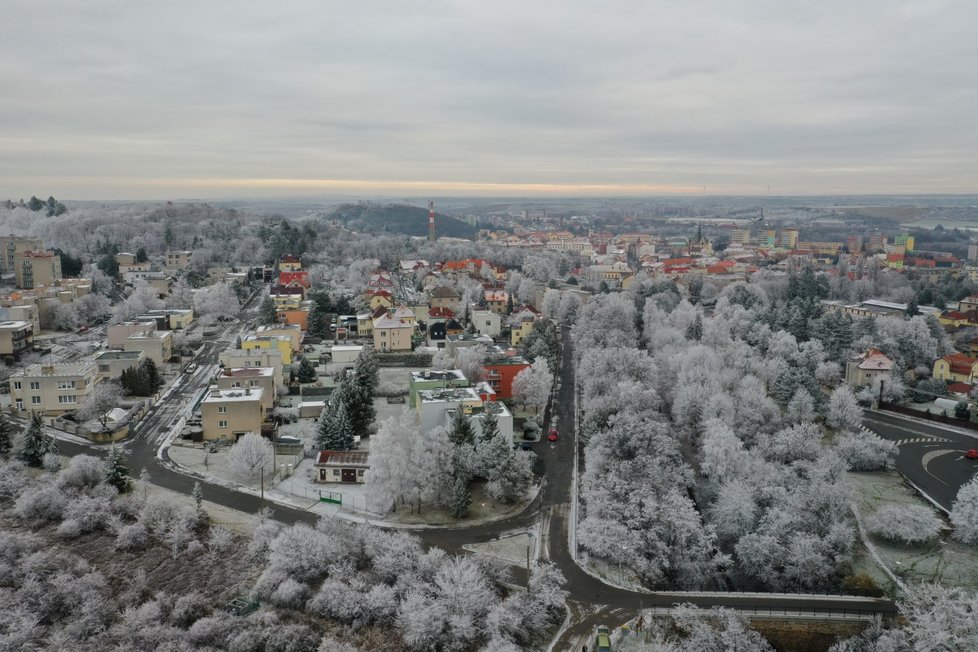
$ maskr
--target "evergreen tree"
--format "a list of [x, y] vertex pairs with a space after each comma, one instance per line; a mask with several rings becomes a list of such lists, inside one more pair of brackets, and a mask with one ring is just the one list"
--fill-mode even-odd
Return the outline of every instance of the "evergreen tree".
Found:
[[917, 302], [914, 297], [907, 305], [905, 312], [906, 317], [910, 318], [921, 314]]
[[463, 407], [460, 403], [454, 412], [451, 429], [449, 435], [450, 440], [457, 446], [465, 444], [472, 445], [474, 442], [474, 430], [468, 418], [464, 412]]
[[44, 432], [43, 416], [38, 411], [31, 414], [31, 421], [29, 426], [22, 436], [16, 455], [17, 459], [29, 466], [38, 468], [43, 465], [45, 455], [52, 453], [58, 453], [58, 448], [55, 440]]
[[379, 375], [379, 370], [373, 349], [364, 348], [357, 360], [352, 381], [343, 381], [349, 385], [348, 390], [344, 395], [348, 417], [353, 427], [354, 433], [362, 437], [369, 434], [371, 426], [376, 418], [376, 410], [373, 404], [374, 389]]
[[457, 476], [453, 488], [451, 506], [453, 516], [458, 519], [467, 518], [472, 499], [471, 494], [468, 488], [468, 481], [462, 476]]
[[0, 409], [0, 458], [8, 459], [13, 447], [13, 425], [8, 421], [5, 413]]
[[703, 322], [700, 314], [697, 314], [693, 322], [691, 322], [686, 331], [685, 336], [687, 340], [696, 341], [701, 340], [703, 333]]
[[297, 378], [300, 383], [309, 383], [317, 381], [318, 376], [314, 365], [309, 357], [302, 357], [297, 374]]
[[131, 488], [131, 480], [128, 467], [126, 466], [124, 457], [120, 450], [113, 444], [110, 448], [108, 457], [106, 461], [106, 483], [116, 488], [120, 494], [128, 492]]
[[482, 430], [480, 438], [482, 442], [488, 442], [500, 434], [498, 426], [498, 417], [494, 409], [486, 409], [485, 414], [482, 420]]
[[274, 302], [270, 296], [266, 296], [260, 304], [259, 313], [259, 318], [262, 323], [270, 325], [277, 323], [277, 312]]
[[241, 349], [242, 347], [242, 339], [240, 335], [236, 337], [234, 349]]
[[147, 356], [140, 365], [140, 370], [145, 386], [148, 390], [149, 394], [155, 393], [162, 385], [162, 380], [155, 362]]
[[373, 397], [373, 388], [379, 383], [379, 367], [375, 353], [373, 349], [369, 347], [364, 347], [358, 356], [355, 367], [354, 376], [358, 385], [364, 389], [370, 391], [370, 396]]
[[351, 388], [344, 382], [334, 392], [329, 403], [324, 410], [319, 420], [315, 443], [318, 450], [352, 450], [354, 442], [354, 428], [347, 411], [346, 395], [351, 392]]

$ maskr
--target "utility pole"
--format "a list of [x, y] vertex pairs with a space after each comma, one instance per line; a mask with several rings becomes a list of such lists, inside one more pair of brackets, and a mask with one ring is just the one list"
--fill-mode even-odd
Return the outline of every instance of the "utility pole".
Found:
[[261, 471], [261, 499], [264, 500], [264, 467], [262, 464]]

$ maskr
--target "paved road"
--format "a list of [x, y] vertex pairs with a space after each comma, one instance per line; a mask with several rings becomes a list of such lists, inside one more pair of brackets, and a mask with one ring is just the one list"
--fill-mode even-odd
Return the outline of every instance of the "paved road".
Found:
[[978, 447], [978, 436], [966, 434], [944, 428], [939, 424], [923, 423], [897, 414], [878, 411], [865, 411], [863, 425], [884, 438], [896, 442], [899, 447], [899, 455], [896, 461], [897, 469], [945, 510], [949, 510], [960, 487], [971, 479], [978, 471], [978, 460], [971, 460], [964, 457], [964, 451]]

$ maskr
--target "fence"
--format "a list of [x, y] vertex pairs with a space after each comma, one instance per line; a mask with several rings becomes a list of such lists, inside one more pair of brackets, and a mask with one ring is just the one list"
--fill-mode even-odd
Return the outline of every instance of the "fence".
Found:
[[962, 419], [916, 410], [903, 405], [885, 402], [880, 402], [879, 407], [881, 410], [890, 411], [955, 426], [974, 430], [978, 430], [978, 423], [966, 419]]

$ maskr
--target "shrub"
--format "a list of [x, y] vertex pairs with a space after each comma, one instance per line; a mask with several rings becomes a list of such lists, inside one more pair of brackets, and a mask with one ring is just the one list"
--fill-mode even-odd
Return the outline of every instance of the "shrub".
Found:
[[868, 528], [872, 533], [892, 541], [899, 541], [909, 544], [921, 543], [935, 538], [943, 525], [942, 521], [929, 508], [918, 505], [884, 505], [868, 521]]
[[133, 552], [141, 550], [145, 548], [149, 540], [149, 534], [145, 526], [140, 523], [134, 523], [123, 527], [118, 531], [115, 544], [115, 549], [121, 551]]
[[863, 573], [847, 576], [843, 579], [842, 586], [845, 593], [852, 595], [878, 598], [884, 596], [884, 591], [871, 576]]

